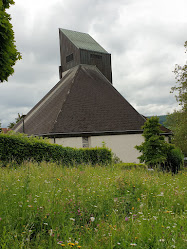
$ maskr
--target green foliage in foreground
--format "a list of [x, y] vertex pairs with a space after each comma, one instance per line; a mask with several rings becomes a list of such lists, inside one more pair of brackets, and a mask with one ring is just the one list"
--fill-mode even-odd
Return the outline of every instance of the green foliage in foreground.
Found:
[[[181, 109], [177, 111], [177, 110], [167, 116], [166, 125], [170, 129], [171, 129], [174, 135], [173, 140], [174, 143], [181, 149], [183, 153], [187, 156], [187, 62], [184, 66], [179, 65], [175, 65], [174, 74], [175, 72], [176, 85], [171, 89], [172, 91], [177, 93], [175, 97], [177, 101], [181, 107]], [[187, 52], [187, 40], [184, 45], [184, 46]]]
[[21, 59], [21, 55], [17, 50], [15, 44], [13, 28], [12, 24], [10, 22], [11, 18], [10, 15], [5, 11], [15, 2], [12, 0], [0, 0], [0, 82], [7, 81], [9, 76], [13, 74], [14, 72], [13, 66], [15, 65], [16, 61]]
[[173, 145], [169, 144], [164, 140], [164, 136], [161, 135], [162, 131], [161, 131], [158, 117], [151, 117], [151, 118], [147, 120], [142, 128], [143, 128], [143, 136], [145, 140], [141, 145], [137, 146], [134, 147], [141, 152], [141, 154], [138, 158], [140, 159], [140, 162], [144, 163], [150, 166], [151, 168], [160, 167], [163, 169], [167, 169], [168, 171], [172, 171], [173, 173], [177, 173], [180, 168], [183, 164], [183, 155], [180, 149], [177, 148]]
[[[161, 125], [165, 125], [165, 120], [166, 122], [167, 115], [157, 115], [158, 119], [159, 117], [159, 122]], [[147, 118], [151, 118], [153, 116], [147, 116]], [[166, 127], [168, 128], [167, 125]]]
[[147, 248], [158, 249], [176, 248], [185, 249], [187, 246], [187, 226], [186, 222], [187, 214], [187, 196], [186, 192], [187, 172], [183, 171], [176, 175], [166, 174], [154, 171], [149, 171], [145, 168], [141, 169], [140, 165], [135, 169], [125, 169], [125, 164], [102, 167], [81, 166], [72, 168], [60, 167], [54, 164], [49, 164], [43, 163], [39, 165], [29, 163], [16, 169], [12, 168], [1, 168], [0, 177], [0, 184], [1, 188], [0, 195], [0, 248], [6, 249], [10, 248], [49, 249], [67, 248], [96, 249], [119, 249], [136, 247], [137, 248]]
[[12, 133], [7, 134], [0, 134], [0, 160], [3, 162], [4, 166], [12, 161], [16, 164], [20, 164], [26, 161], [35, 161], [39, 163], [43, 161], [49, 162], [50, 161], [68, 165], [78, 164], [82, 163], [101, 164], [106, 164], [111, 163], [112, 159], [112, 154], [110, 150], [106, 148], [99, 148], [77, 149], [68, 147], [64, 147], [56, 144], [50, 144], [46, 139], [35, 137], [28, 137], [23, 134]]
[[174, 136], [172, 136], [172, 143], [173, 143], [181, 149], [186, 156], [187, 154], [187, 108], [186, 106], [186, 110], [182, 111], [183, 110], [177, 111], [175, 110], [173, 113], [168, 115], [165, 124], [169, 129], [173, 131]]
[[166, 161], [167, 157], [167, 144], [164, 139], [164, 138], [165, 137], [160, 135], [161, 131], [158, 117], [151, 117], [151, 118], [147, 120], [142, 128], [143, 128], [143, 136], [145, 140], [141, 145], [137, 146], [134, 147], [141, 152], [143, 153], [139, 156], [140, 162], [144, 162], [148, 165], [152, 166], [152, 167]]

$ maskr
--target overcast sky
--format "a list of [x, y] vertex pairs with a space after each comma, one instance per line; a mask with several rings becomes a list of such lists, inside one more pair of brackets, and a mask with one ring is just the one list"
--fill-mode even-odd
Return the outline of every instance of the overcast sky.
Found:
[[14, 75], [9, 77], [9, 81], [0, 85], [0, 121], [5, 128], [9, 123], [14, 121], [18, 113], [25, 114], [59, 81], [58, 67], [60, 63], [59, 40], [58, 28], [63, 28], [88, 33], [103, 47], [112, 55], [113, 86], [136, 108], [138, 112], [144, 115], [159, 115], [166, 114], [173, 111], [178, 105], [173, 94], [170, 93], [171, 87], [175, 85], [175, 76], [173, 72], [176, 63], [182, 65], [186, 62], [184, 43], [187, 39], [187, 0], [89, 0], [15, 0], [15, 5], [10, 8], [9, 12], [11, 14], [17, 48], [22, 54], [22, 60], [17, 62]]

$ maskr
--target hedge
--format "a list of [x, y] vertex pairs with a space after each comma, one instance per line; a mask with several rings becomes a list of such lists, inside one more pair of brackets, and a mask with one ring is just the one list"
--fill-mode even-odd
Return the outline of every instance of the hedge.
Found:
[[56, 162], [60, 164], [70, 165], [77, 164], [86, 163], [90, 163], [94, 165], [97, 164], [108, 164], [112, 162], [112, 152], [108, 149], [104, 147], [102, 148], [91, 148], [79, 149], [67, 147], [64, 147], [60, 145], [54, 144], [50, 144], [46, 139], [35, 137], [28, 137], [24, 134], [11, 133], [7, 134], [2, 133], [0, 136], [0, 161], [2, 161], [3, 165], [6, 165], [7, 163], [14, 162], [17, 164], [21, 164], [25, 161], [35, 161], [39, 163], [43, 161], [50, 162], [48, 161]]

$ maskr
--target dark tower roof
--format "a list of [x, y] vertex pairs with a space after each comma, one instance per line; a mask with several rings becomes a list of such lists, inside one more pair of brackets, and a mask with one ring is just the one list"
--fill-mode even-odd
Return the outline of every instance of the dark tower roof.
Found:
[[75, 31], [64, 29], [60, 28], [59, 30], [75, 45], [78, 49], [81, 49], [93, 51], [103, 53], [108, 53], [103, 47], [92, 38], [89, 34]]
[[[66, 135], [88, 133], [92, 134], [109, 133], [137, 133], [142, 132], [141, 128], [145, 121], [145, 118], [136, 111], [127, 101], [111, 84], [102, 73], [98, 70], [96, 66], [84, 65], [79, 65], [63, 73], [62, 78], [24, 118], [24, 129], [26, 134], [43, 135], [53, 135], [57, 134]], [[23, 132], [23, 122], [21, 121], [13, 128], [17, 132]]]
[[62, 73], [76, 66], [77, 65], [83, 64], [90, 65], [96, 65], [96, 66], [108, 80], [112, 83], [111, 57], [111, 55], [88, 34], [75, 31], [68, 30], [59, 28], [60, 49], [61, 65], [59, 68], [59, 74], [60, 80], [62, 77]]

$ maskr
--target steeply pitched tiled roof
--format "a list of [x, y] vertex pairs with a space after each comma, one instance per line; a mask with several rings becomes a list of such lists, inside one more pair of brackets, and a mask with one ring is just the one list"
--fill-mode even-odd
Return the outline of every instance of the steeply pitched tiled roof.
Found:
[[64, 33], [73, 44], [78, 48], [92, 51], [104, 53], [109, 53], [92, 38], [89, 34], [75, 31], [68, 30], [60, 28], [60, 31]]
[[[95, 66], [85, 65], [80, 65], [68, 70], [60, 81], [26, 116], [24, 122], [25, 133], [38, 135], [42, 134], [73, 133], [81, 133], [88, 132], [92, 133], [99, 132], [105, 132], [132, 131], [136, 132], [141, 130], [141, 128], [145, 121], [145, 118], [136, 111], [127, 101], [111, 84]], [[13, 128], [16, 132], [22, 132], [22, 121]]]

